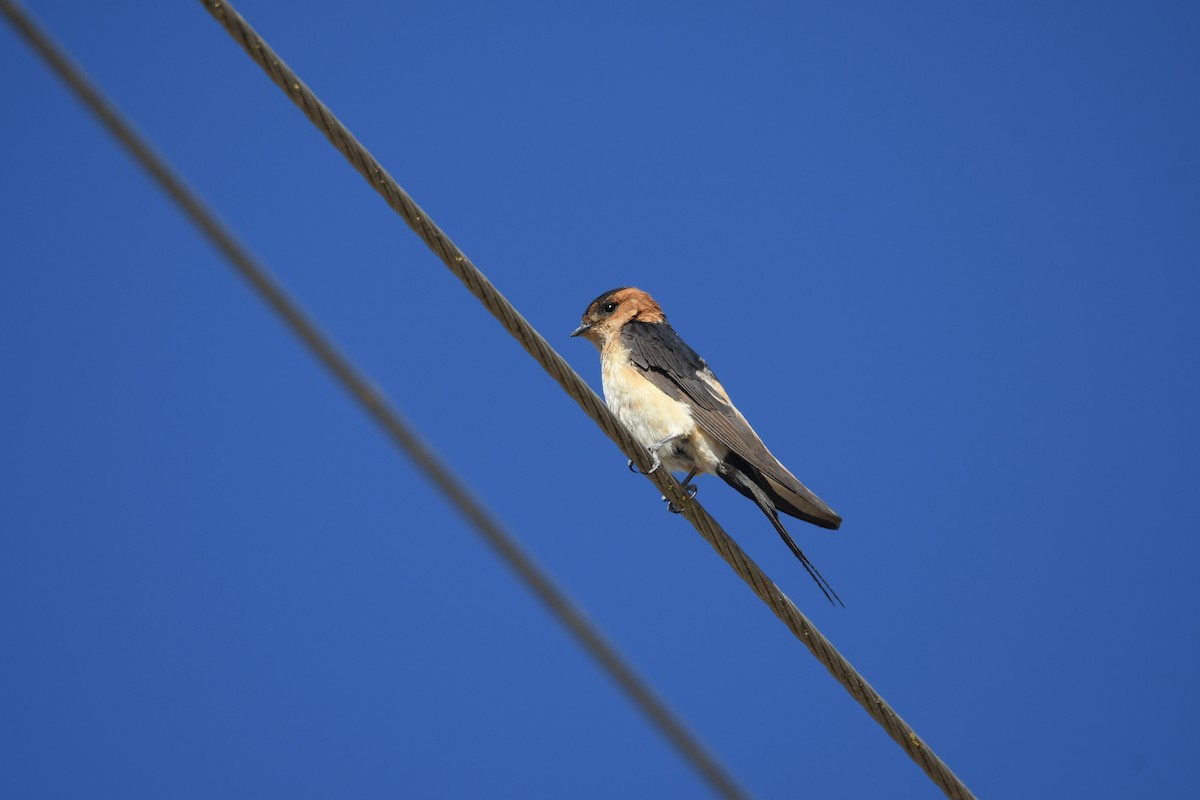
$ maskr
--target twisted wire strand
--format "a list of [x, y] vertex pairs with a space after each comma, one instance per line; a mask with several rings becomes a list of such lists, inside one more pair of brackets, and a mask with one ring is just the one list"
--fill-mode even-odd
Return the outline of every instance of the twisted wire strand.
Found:
[[24, 37], [142, 165], [265, 300], [424, 472], [584, 646], [720, 797], [738, 800], [749, 796], [567, 596], [502, 527], [365, 376], [337, 348], [300, 307], [199, 198], [165, 160], [160, 157], [57, 46], [15, 2], [0, 0], [0, 8]]
[[[588, 386], [502, 296], [306, 86], [292, 72], [227, 2], [200, 0], [205, 7], [388, 202], [464, 284], [622, 450], [646, 471], [649, 459]], [[943, 791], [950, 798], [972, 798], [971, 792], [778, 588], [696, 502], [685, 497], [674, 478], [660, 470], [647, 477], [684, 512], [684, 516], [789, 629]], [[56, 65], [49, 43], [37, 44], [38, 33], [11, 0], [0, 0], [1, 6], [19, 30], [26, 35], [123, 142], [120, 118], [112, 119], [87, 96], [87, 83], [73, 84], [70, 64], [62, 57]], [[157, 173], [153, 153], [135, 138], [125, 143], [170, 192], [170, 182]], [[355, 393], [378, 420], [382, 398], [365, 382]], [[295, 320], [289, 322], [340, 379], [347, 380]], [[275, 298], [248, 275], [272, 305], [286, 317], [279, 298]], [[202, 227], [206, 227], [188, 202], [172, 193]], [[389, 428], [389, 432], [404, 444], [397, 432]], [[206, 229], [223, 250], [220, 239]]]
[[[267, 44], [228, 1], [222, 0], [199, 0], [211, 14], [300, 109], [473, 294], [623, 452], [646, 472], [649, 466], [647, 452], [638, 445], [590, 387], [500, 293], [280, 57]], [[969, 789], [870, 685], [695, 500], [685, 496], [677, 481], [663, 469], [646, 476], [667, 496], [736, 573], [849, 692], [944, 793], [955, 800], [974, 798]]]

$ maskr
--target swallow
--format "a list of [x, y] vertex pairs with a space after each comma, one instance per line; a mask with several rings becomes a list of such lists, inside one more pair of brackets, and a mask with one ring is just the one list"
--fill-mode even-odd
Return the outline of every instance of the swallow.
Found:
[[672, 328], [658, 303], [642, 290], [623, 286], [603, 294], [590, 303], [572, 335], [590, 340], [600, 352], [603, 390], [607, 406], [651, 456], [651, 473], [662, 466], [673, 472], [687, 472], [682, 486], [694, 497], [693, 478], [702, 473], [719, 477], [758, 506], [831, 603], [845, 604], [797, 545], [779, 520], [779, 511], [831, 531], [839, 527], [843, 519], [788, 471], [770, 452], [733, 403], [707, 364]]

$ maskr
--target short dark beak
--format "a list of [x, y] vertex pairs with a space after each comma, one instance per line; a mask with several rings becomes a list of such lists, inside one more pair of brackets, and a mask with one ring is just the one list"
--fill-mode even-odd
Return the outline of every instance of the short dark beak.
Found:
[[594, 323], [586, 323], [582, 324], [577, 328], [570, 334], [571, 337], [575, 337], [580, 335], [584, 333], [593, 326]]

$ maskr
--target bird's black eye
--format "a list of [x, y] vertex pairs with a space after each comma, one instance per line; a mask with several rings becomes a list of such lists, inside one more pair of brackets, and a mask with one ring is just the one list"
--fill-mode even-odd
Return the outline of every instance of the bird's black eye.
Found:
[[601, 306], [601, 310], [606, 314], [611, 314], [618, 307], [618, 303], [610, 301], [606, 303]]

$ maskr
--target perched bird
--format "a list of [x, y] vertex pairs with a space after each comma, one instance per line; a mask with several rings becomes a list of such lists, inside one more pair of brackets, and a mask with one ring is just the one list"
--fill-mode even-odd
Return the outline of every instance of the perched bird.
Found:
[[682, 485], [694, 496], [693, 478], [703, 473], [716, 475], [757, 504], [830, 601], [841, 600], [792, 539], [779, 520], [779, 511], [824, 528], [837, 529], [843, 519], [807, 488], [774, 457], [735, 406], [705, 361], [677, 335], [656, 301], [640, 289], [625, 287], [606, 292], [590, 303], [572, 336], [582, 336], [595, 344], [601, 353], [602, 383], [607, 406], [652, 455], [651, 473], [661, 466], [688, 474]]

